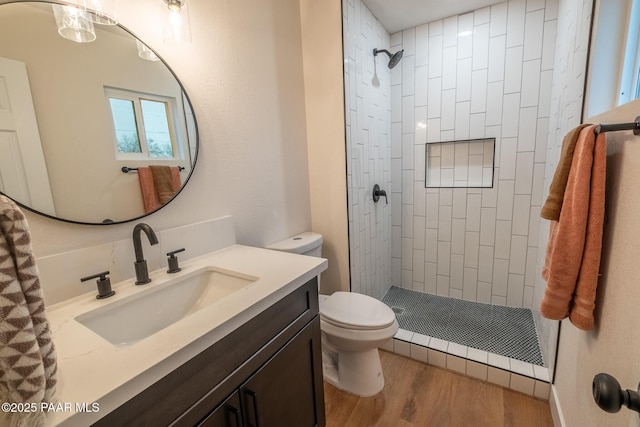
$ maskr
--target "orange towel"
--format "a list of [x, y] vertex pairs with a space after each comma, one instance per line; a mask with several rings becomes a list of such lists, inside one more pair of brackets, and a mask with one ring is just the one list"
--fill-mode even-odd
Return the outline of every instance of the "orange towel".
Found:
[[549, 220], [558, 221], [560, 216], [564, 196], [572, 161], [576, 143], [582, 129], [589, 124], [582, 124], [569, 132], [563, 140], [561, 153], [559, 161], [550, 186], [549, 194], [546, 201], [541, 210], [541, 217]]
[[158, 197], [158, 200], [161, 205], [170, 200], [180, 188], [180, 179], [178, 167], [160, 166], [150, 166], [151, 171], [153, 178], [156, 193]]
[[155, 210], [160, 206], [155, 189], [152, 172], [150, 168], [146, 167], [138, 167], [138, 176], [140, 185], [144, 208], [145, 214]]
[[541, 305], [541, 314], [549, 319], [560, 320], [569, 316], [570, 320], [576, 327], [586, 330], [592, 329], [594, 325], [593, 315], [601, 254], [604, 214], [606, 162], [606, 140], [604, 134], [600, 134], [596, 137], [594, 132], [595, 126], [591, 125], [581, 130], [574, 153], [560, 214], [559, 221], [552, 221], [544, 268], [542, 273], [547, 282], [547, 287]]
[[155, 210], [172, 198], [181, 186], [179, 171], [178, 167], [160, 166], [151, 166], [147, 167], [138, 167], [138, 173], [145, 214]]

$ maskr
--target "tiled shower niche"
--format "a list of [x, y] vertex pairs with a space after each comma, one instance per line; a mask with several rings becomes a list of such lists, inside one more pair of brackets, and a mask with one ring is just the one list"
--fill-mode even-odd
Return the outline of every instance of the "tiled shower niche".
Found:
[[438, 142], [425, 144], [425, 188], [492, 188], [495, 162], [495, 138]]

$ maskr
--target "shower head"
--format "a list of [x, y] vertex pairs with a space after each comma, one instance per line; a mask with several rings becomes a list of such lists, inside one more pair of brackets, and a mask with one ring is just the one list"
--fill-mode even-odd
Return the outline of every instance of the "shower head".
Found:
[[391, 57], [388, 64], [389, 69], [393, 68], [399, 63], [402, 58], [404, 50], [400, 50], [391, 56]]
[[388, 50], [384, 49], [377, 49], [377, 48], [373, 50], [374, 58], [378, 53], [383, 52], [387, 54], [388, 55], [390, 59], [388, 64], [388, 68], [391, 69], [395, 67], [399, 62], [401, 59], [403, 55], [404, 50], [401, 50], [393, 54], [391, 54]]

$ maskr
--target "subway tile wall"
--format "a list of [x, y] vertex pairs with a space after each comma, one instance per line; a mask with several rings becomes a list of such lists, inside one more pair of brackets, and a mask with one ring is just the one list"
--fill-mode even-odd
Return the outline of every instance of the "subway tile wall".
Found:
[[[548, 238], [548, 222], [539, 220], [539, 210], [556, 167], [563, 136], [581, 121], [581, 107], [593, 0], [512, 1], [411, 29], [391, 37], [359, 0], [343, 0], [346, 92], [349, 207], [352, 290], [381, 298], [391, 284], [443, 295], [460, 296], [485, 302], [506, 302], [511, 288], [511, 303], [522, 298], [522, 306], [531, 304], [545, 358], [552, 372], [558, 323], [541, 318], [537, 309], [546, 285], [540, 274]], [[496, 163], [503, 166], [495, 171], [496, 189], [487, 190], [424, 189], [421, 173], [424, 169], [424, 142], [444, 141], [450, 138], [497, 137]], [[393, 39], [393, 49], [405, 48], [405, 57], [390, 75], [381, 57], [374, 72], [372, 48], [389, 48]], [[390, 196], [390, 206], [371, 203], [371, 187], [378, 182]], [[469, 39], [471, 43], [471, 77], [469, 81]], [[535, 120], [526, 122], [535, 113]]]
[[[546, 96], [550, 99], [549, 132], [546, 160], [543, 200], [545, 200], [548, 193], [548, 189], [559, 159], [564, 135], [583, 121], [581, 117], [589, 41], [593, 0], [559, 0], [556, 46], [556, 53], [552, 89]], [[538, 273], [536, 280], [533, 313], [544, 357], [551, 372], [554, 368], [558, 322], [542, 318], [538, 309], [546, 287], [546, 283]], [[545, 252], [548, 241], [549, 222], [542, 219], [539, 231], [537, 261], [536, 271], [541, 271], [544, 264]]]
[[[531, 308], [534, 298], [538, 253], [539, 213], [543, 196], [555, 47], [558, 0], [513, 0], [394, 33], [390, 36], [391, 52], [404, 49], [404, 58], [391, 72], [391, 145], [392, 281], [394, 285], [419, 291], [487, 303]], [[496, 163], [493, 188], [475, 189], [471, 188], [425, 189], [425, 143], [478, 138], [496, 138]]]
[[[381, 299], [391, 286], [391, 225], [392, 209], [391, 142], [391, 118], [390, 73], [387, 67], [388, 57], [383, 53], [374, 58], [373, 49], [390, 49], [390, 35], [360, 0], [343, 0], [343, 23], [347, 157], [347, 170], [351, 290]], [[376, 183], [387, 193], [389, 204], [382, 198], [375, 204], [372, 198], [372, 189]]]

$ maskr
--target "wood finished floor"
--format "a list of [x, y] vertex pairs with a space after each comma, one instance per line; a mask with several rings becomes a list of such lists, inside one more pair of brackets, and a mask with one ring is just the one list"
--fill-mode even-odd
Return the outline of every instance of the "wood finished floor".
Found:
[[392, 427], [410, 426], [431, 427], [501, 427], [554, 427], [548, 402], [531, 397], [485, 382], [453, 373], [449, 371], [425, 364], [391, 353], [380, 351], [382, 365], [385, 378], [385, 386], [382, 392], [374, 397], [362, 398], [344, 392], [325, 382], [324, 384], [327, 427], [367, 427], [371, 426]]

